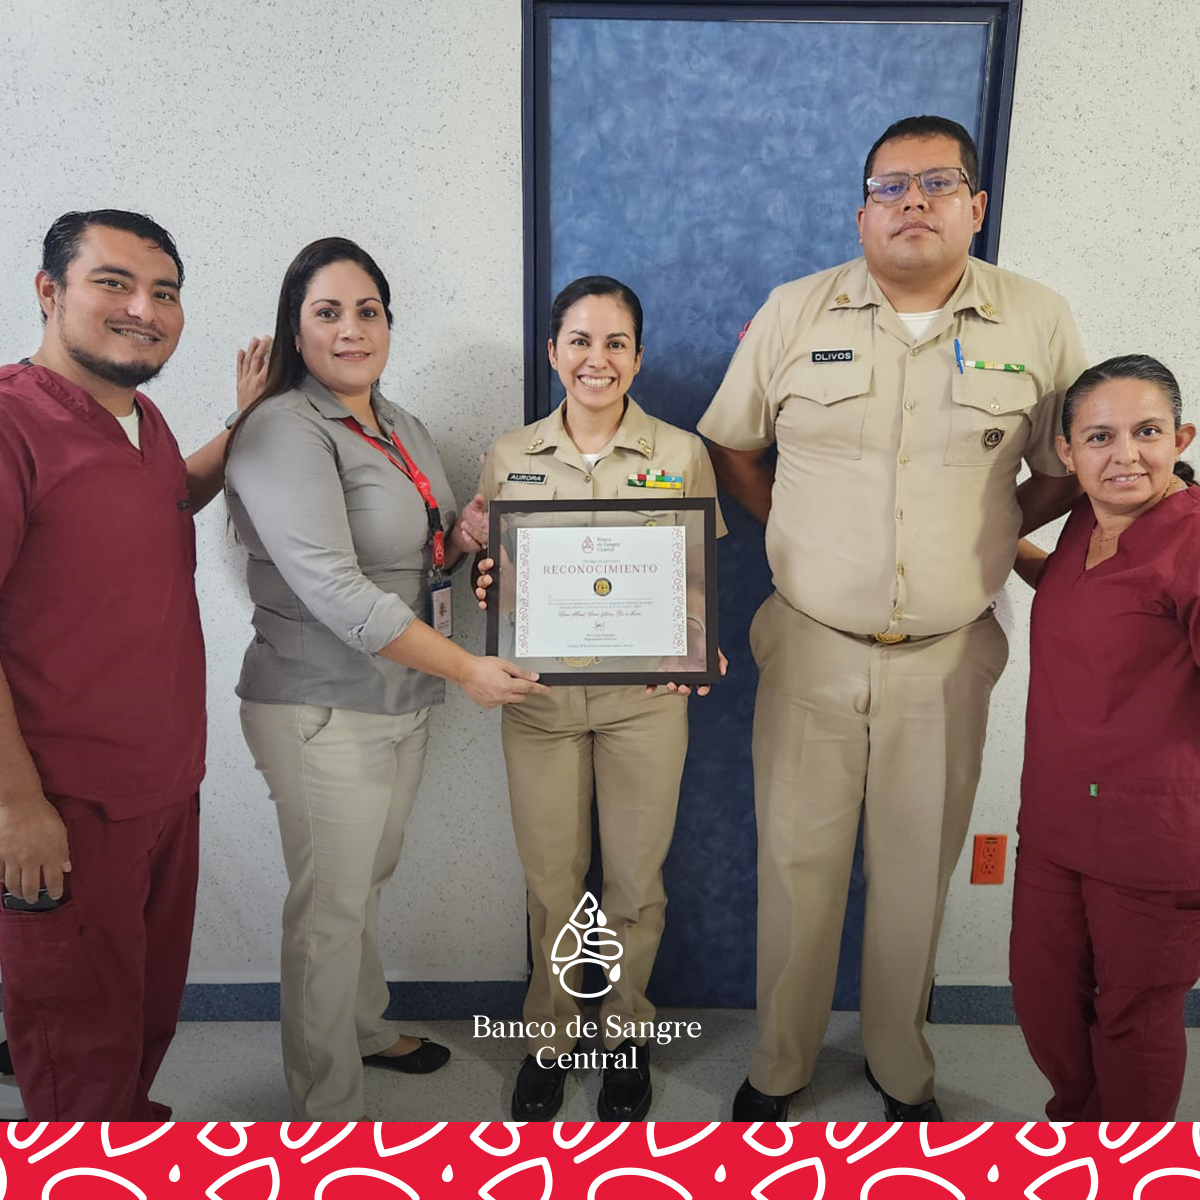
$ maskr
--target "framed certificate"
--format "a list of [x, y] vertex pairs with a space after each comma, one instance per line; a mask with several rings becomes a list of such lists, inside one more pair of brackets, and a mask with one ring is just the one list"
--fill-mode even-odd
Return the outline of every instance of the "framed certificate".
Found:
[[493, 501], [489, 507], [489, 553], [494, 562], [487, 612], [487, 651], [535, 671], [546, 684], [710, 684], [718, 678], [716, 613], [715, 501], [710, 498], [653, 498], [631, 500]]

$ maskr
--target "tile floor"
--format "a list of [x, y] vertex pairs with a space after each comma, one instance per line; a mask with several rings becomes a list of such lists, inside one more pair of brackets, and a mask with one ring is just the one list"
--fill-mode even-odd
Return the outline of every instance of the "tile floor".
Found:
[[[153, 1089], [155, 1098], [171, 1104], [178, 1121], [291, 1119], [280, 1070], [277, 1024], [268, 1022], [183, 1022]], [[455, 1057], [435, 1075], [412, 1078], [376, 1068], [367, 1068], [366, 1097], [369, 1116], [377, 1121], [438, 1120], [480, 1121], [509, 1119], [509, 1097], [525, 1045], [517, 1040], [475, 1039], [470, 1021], [405, 1022], [405, 1032], [426, 1036], [450, 1046]], [[938, 1061], [938, 1099], [947, 1120], [1037, 1120], [1050, 1092], [1028, 1056], [1018, 1030], [1011, 1026], [931, 1025], [927, 1035]], [[655, 1100], [649, 1116], [657, 1121], [729, 1119], [732, 1096], [744, 1077], [754, 1037], [754, 1013], [747, 1010], [659, 1010], [659, 1020], [700, 1020], [702, 1037], [652, 1048]], [[852, 1121], [882, 1119], [881, 1103], [864, 1079], [857, 1013], [833, 1013], [814, 1080], [792, 1101], [791, 1120]], [[600, 1080], [596, 1070], [576, 1070], [569, 1079], [561, 1120], [593, 1121]], [[1178, 1113], [1180, 1121], [1200, 1120], [1200, 1072], [1190, 1072]], [[1200, 1028], [1187, 1031], [1192, 1060], [1200, 1061]]]

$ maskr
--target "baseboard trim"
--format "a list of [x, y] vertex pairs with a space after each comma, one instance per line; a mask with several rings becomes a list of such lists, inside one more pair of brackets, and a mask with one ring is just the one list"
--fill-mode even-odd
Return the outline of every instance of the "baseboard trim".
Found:
[[[453, 982], [449, 981], [394, 981], [389, 983], [391, 1002], [387, 1014], [390, 1019], [407, 1020], [468, 1019], [478, 1013], [495, 1020], [519, 1019], [526, 985], [518, 981]], [[279, 983], [265, 982], [224, 984], [193, 983], [186, 986], [180, 1017], [183, 1021], [277, 1021], [279, 1017]]]
[[[425, 1020], [469, 1019], [479, 1013], [493, 1020], [519, 1020], [526, 986], [522, 981], [393, 981], [388, 984], [392, 999], [387, 1014], [390, 1019]], [[193, 983], [186, 986], [180, 1017], [184, 1021], [277, 1021], [279, 1017], [279, 984], [272, 982], [252, 983]], [[933, 987], [928, 1018], [936, 1024], [1016, 1025], [1010, 986], [942, 985]], [[1185, 1026], [1200, 1027], [1200, 988], [1189, 992], [1185, 1004]]]
[[[942, 985], [933, 988], [928, 1019], [933, 1023], [942, 1024], [1013, 1025], [1017, 1023], [1011, 996], [1011, 987], [1005, 986]], [[1185, 1003], [1184, 1024], [1189, 1028], [1200, 1027], [1200, 989], [1188, 992]]]
[[1011, 988], [1006, 986], [949, 985], [935, 986], [932, 992], [929, 1010], [929, 1020], [936, 1024], [1013, 1025], [1017, 1023], [1011, 1000]]

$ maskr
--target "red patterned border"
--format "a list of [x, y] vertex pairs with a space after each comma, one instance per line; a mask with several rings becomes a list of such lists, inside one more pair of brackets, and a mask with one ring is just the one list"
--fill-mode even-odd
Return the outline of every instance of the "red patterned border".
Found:
[[476, 1197], [482, 1200], [672, 1200], [676, 1198], [748, 1200], [977, 1200], [1096, 1200], [1097, 1196], [1158, 1200], [1196, 1194], [1200, 1174], [1200, 1126], [1183, 1124], [948, 1124], [929, 1127], [872, 1123], [755, 1125], [662, 1123], [645, 1125], [461, 1123], [429, 1124], [29, 1124], [10, 1124], [0, 1143], [0, 1200], [161, 1200], [381, 1200]]

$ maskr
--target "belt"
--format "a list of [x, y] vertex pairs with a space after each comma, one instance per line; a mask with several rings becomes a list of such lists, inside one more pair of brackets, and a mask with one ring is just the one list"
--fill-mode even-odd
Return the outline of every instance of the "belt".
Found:
[[917, 642], [944, 635], [938, 634], [917, 635], [888, 631], [883, 631], [875, 633], [860, 634], [842, 630], [834, 630], [844, 636], [852, 638], [873, 646], [877, 645], [890, 646], [897, 645], [907, 642]]
[[[897, 645], [907, 642], [917, 642], [944, 636], [953, 630], [927, 634], [912, 634], [886, 630], [872, 633], [861, 633], [853, 632], [820, 622], [810, 615], [794, 607], [776, 591], [773, 595], [787, 610], [843, 636], [855, 639], [871, 645]], [[994, 610], [996, 605], [992, 604], [984, 612], [978, 620]]]

